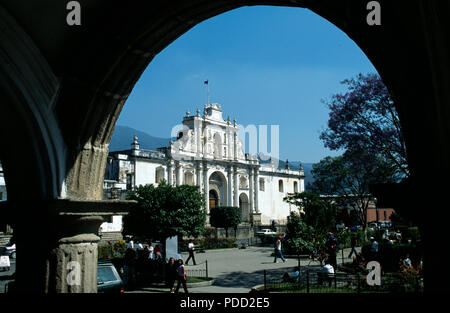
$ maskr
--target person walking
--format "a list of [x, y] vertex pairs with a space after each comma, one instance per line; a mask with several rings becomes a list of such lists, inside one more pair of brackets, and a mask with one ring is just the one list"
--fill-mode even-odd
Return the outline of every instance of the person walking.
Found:
[[351, 239], [351, 251], [349, 255], [348, 254], [348, 258], [351, 258], [353, 254], [354, 253], [356, 257], [357, 253], [356, 249], [357, 243], [357, 239], [356, 234], [352, 234]]
[[174, 293], [174, 285], [175, 281], [177, 278], [177, 266], [173, 257], [172, 256], [169, 260], [168, 264], [167, 262], [166, 273], [166, 281], [167, 285], [170, 289], [170, 293]]
[[189, 240], [188, 246], [188, 250], [189, 256], [188, 258], [185, 262], [186, 265], [188, 265], [188, 261], [192, 258], [194, 266], [195, 265], [196, 265], [195, 257], [194, 254], [195, 246], [193, 242], [193, 240]]
[[184, 292], [187, 294], [188, 293], [187, 284], [187, 280], [185, 267], [183, 264], [183, 260], [181, 259], [179, 259], [177, 263], [177, 279], [178, 281], [175, 293], [178, 293], [179, 291], [180, 285], [183, 285]]
[[325, 245], [326, 245], [328, 257], [329, 264], [333, 266], [333, 268], [337, 269], [337, 259], [338, 243], [332, 232], [330, 232]]
[[377, 260], [378, 258], [378, 243], [375, 239], [374, 237], [370, 237], [371, 245], [370, 252], [371, 260]]
[[274, 262], [275, 264], [277, 262], [277, 258], [281, 258], [283, 262], [286, 262], [286, 260], [283, 255], [282, 252], [281, 241], [283, 237], [281, 236], [280, 235], [274, 245], [275, 251], [275, 255]]
[[127, 248], [124, 259], [124, 282], [127, 288], [131, 289], [135, 286], [136, 280], [136, 268], [135, 270], [136, 262], [136, 253], [134, 249], [132, 248]]
[[150, 243], [148, 249], [149, 250], [148, 259], [154, 260], [152, 259], [156, 258], [154, 256], [154, 248], [151, 242]]

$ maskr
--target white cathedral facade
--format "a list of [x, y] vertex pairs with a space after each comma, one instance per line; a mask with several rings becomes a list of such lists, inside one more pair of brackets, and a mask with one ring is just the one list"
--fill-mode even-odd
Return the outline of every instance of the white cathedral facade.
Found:
[[[205, 106], [202, 116], [199, 109], [192, 117], [188, 111], [182, 122], [182, 129], [174, 142], [170, 141], [168, 147], [159, 148], [155, 151], [141, 149], [136, 135], [130, 150], [110, 152], [105, 170], [105, 188], [126, 189], [130, 190], [139, 185], [152, 184], [157, 185], [163, 180], [173, 185], [185, 184], [198, 186], [206, 199], [206, 211], [208, 214], [211, 207], [224, 206], [235, 206], [241, 209], [243, 223], [269, 224], [273, 221], [285, 223], [291, 208], [283, 199], [288, 193], [304, 191], [304, 173], [302, 167], [298, 170], [291, 170], [288, 166], [282, 169], [272, 163], [261, 164], [257, 157], [244, 153], [244, 146], [238, 135], [239, 126], [233, 121], [223, 119], [221, 105], [214, 103]], [[115, 217], [113, 221], [102, 225], [102, 231], [121, 231], [121, 217]]]

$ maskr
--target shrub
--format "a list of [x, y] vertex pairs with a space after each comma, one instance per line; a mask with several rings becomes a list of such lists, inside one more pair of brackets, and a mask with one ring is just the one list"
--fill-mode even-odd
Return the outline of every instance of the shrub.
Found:
[[111, 245], [109, 244], [103, 245], [99, 244], [98, 247], [98, 259], [104, 259], [121, 258], [123, 257], [126, 250], [127, 245], [125, 241], [124, 240], [120, 240], [115, 242]]
[[[378, 259], [382, 267], [383, 271], [390, 272], [397, 272], [400, 268], [400, 262], [408, 253], [413, 264], [419, 261], [422, 255], [421, 249], [415, 244], [391, 244], [384, 242], [379, 242]], [[363, 257], [367, 259], [370, 254], [371, 243], [366, 243], [362, 248], [362, 253]]]
[[[198, 239], [194, 239], [193, 242], [196, 246], [202, 249], [208, 250], [213, 249], [234, 248], [238, 247], [237, 243], [236, 242], [236, 238], [202, 238]], [[188, 240], [181, 240], [179, 243], [179, 251], [182, 252], [186, 252], [187, 250]]]
[[216, 236], [216, 228], [214, 227], [205, 227], [205, 232], [204, 236], [207, 238], [215, 238]]

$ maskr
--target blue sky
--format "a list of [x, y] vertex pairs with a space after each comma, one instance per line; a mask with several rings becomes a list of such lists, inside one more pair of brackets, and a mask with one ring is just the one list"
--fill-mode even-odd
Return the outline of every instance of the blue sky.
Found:
[[217, 102], [222, 106], [224, 119], [236, 117], [238, 125], [279, 125], [280, 139], [280, 158], [311, 163], [317, 162], [325, 156], [340, 154], [325, 148], [319, 138], [320, 131], [326, 128], [328, 117], [328, 109], [320, 100], [329, 98], [333, 94], [344, 90], [340, 82], [361, 73], [376, 72], [375, 68], [357, 45], [344, 33], [332, 24], [309, 10], [298, 8], [270, 7], [260, 6], [241, 8], [216, 16], [197, 25], [175, 41], [154, 58], [134, 88], [118, 120], [118, 124], [132, 127], [158, 137], [169, 137], [172, 127], [180, 123], [187, 109], [194, 115], [197, 108], [202, 109], [207, 100], [204, 82], [207, 78], [210, 83], [211, 102]]

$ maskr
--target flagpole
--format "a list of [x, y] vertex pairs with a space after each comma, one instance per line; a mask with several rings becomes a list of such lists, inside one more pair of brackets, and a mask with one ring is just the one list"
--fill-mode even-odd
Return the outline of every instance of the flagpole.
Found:
[[210, 92], [209, 83], [209, 79], [207, 79], [207, 105], [211, 104], [210, 103]]

